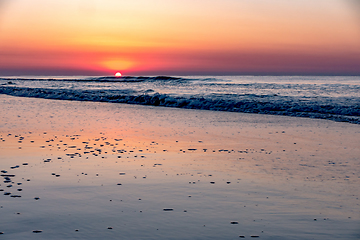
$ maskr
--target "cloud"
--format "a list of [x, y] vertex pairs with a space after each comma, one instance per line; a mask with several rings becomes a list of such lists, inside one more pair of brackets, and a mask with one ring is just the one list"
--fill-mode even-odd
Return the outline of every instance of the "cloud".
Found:
[[2, 9], [6, 7], [4, 6], [10, 1], [8, 0], [0, 0], [0, 11], [4, 10]]
[[1, 24], [1, 19], [5, 10], [6, 6], [11, 2], [8, 0], [0, 0], [0, 22]]
[[[360, 0], [346, 0], [350, 6], [356, 16], [358, 20], [358, 24], [360, 24]], [[360, 28], [360, 25], [359, 26]]]

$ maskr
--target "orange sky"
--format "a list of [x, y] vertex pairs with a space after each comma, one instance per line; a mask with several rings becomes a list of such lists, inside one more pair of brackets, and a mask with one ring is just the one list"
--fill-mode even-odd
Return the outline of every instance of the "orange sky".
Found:
[[220, 0], [135, 0], [129, 1], [107, 0], [64, 0], [60, 1], [38, 0], [0, 0], [0, 75], [111, 75], [118, 70], [127, 75], [193, 75], [282, 74], [321, 74], [360, 75], [360, 7], [355, 0], [273, 0]]

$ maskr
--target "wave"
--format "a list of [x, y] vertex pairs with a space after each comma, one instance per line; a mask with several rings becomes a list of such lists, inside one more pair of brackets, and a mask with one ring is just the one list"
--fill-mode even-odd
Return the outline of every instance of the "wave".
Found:
[[[230, 96], [206, 95], [207, 96], [193, 95], [173, 96], [166, 94], [161, 94], [150, 89], [143, 91], [136, 91], [132, 89], [112, 90], [94, 90], [88, 89], [84, 90], [74, 89], [57, 89], [17, 87], [13, 85], [5, 86], [0, 86], [0, 94], [5, 94], [14, 96], [64, 100], [88, 101], [99, 102], [122, 103], [148, 105], [181, 108], [207, 110], [252, 113], [280, 115], [302, 117], [316, 118], [360, 124], [360, 105], [358, 99], [344, 97], [335, 99], [333, 98], [299, 98], [287, 96], [269, 95], [246, 94]], [[180, 80], [175, 78], [174, 80]]]
[[0, 78], [0, 80], [7, 81], [11, 82], [12, 80], [29, 81], [48, 81], [69, 82], [142, 82], [149, 81], [147, 82], [160, 81], [186, 81], [190, 79], [188, 79], [179, 77], [163, 76], [124, 76], [120, 77], [112, 76], [103, 76], [99, 77], [77, 78], [16, 78], [10, 78], [12, 77], [4, 78]]

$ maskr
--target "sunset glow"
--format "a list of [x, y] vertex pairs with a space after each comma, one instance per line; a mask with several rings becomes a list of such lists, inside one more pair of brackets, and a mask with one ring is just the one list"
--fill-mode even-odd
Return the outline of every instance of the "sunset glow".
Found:
[[115, 75], [117, 77], [121, 77], [123, 75], [119, 72], [116, 72]]
[[126, 70], [127, 74], [133, 75], [152, 74], [175, 74], [179, 75], [204, 74], [224, 75], [243, 74], [340, 74], [350, 75], [360, 74], [360, 23], [354, 1], [348, 0], [298, 0], [292, 1], [282, 0], [274, 2], [262, 0], [256, 1], [219, 0], [203, 1], [168, 1], [162, 0], [148, 1], [144, 0], [124, 1], [105, 0], [101, 2], [94, 0], [64, 1], [28, 0], [0, 2], [0, 75], [105, 75], [110, 72]]

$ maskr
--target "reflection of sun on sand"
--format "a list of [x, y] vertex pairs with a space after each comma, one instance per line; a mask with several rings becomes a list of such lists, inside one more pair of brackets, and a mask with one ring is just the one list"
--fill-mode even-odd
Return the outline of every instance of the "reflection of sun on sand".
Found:
[[173, 239], [215, 238], [222, 239], [257, 236], [267, 240], [277, 235], [287, 239], [306, 239], [309, 235], [315, 239], [354, 239], [359, 223], [359, 166], [357, 160], [360, 153], [358, 142], [360, 132], [358, 125], [318, 120], [272, 116], [163, 108], [104, 103], [61, 101], [0, 96], [1, 123], [0, 128], [0, 170], [4, 170], [12, 182], [1, 184], [0, 189], [9, 194], [0, 196], [1, 206], [0, 232], [11, 235], [13, 239], [23, 237], [31, 238], [35, 231], [42, 229], [41, 235], [49, 239], [55, 234], [60, 238], [96, 238], [105, 236], [110, 239], [120, 235], [127, 239], [137, 239], [155, 235], [157, 239], [167, 239], [171, 236], [179, 236]]

